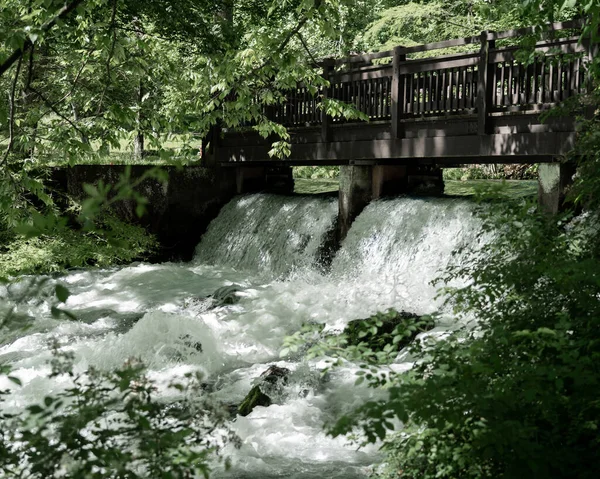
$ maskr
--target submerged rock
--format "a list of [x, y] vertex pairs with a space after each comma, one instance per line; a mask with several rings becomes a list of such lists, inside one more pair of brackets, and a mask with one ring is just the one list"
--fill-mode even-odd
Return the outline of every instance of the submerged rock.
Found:
[[191, 298], [185, 301], [184, 307], [192, 310], [197, 314], [201, 314], [218, 307], [237, 304], [241, 298], [238, 294], [242, 289], [240, 285], [232, 284], [234, 285], [225, 286], [217, 289], [213, 294], [206, 297]]
[[[383, 313], [377, 313], [369, 318], [350, 321], [344, 331], [348, 345], [358, 345], [364, 342], [372, 351], [383, 351], [387, 344], [392, 345], [392, 350], [399, 351], [413, 341], [418, 334], [433, 329], [435, 323], [430, 316], [422, 316], [412, 313], [390, 309]], [[399, 339], [394, 339], [399, 336]]]
[[276, 392], [279, 388], [287, 383], [287, 378], [290, 372], [288, 368], [281, 368], [277, 366], [271, 366], [260, 375], [260, 383], [255, 385], [240, 404], [237, 409], [238, 415], [245, 416], [249, 415], [256, 406], [269, 407], [273, 402], [272, 398], [264, 391], [271, 393], [271, 391]]
[[240, 297], [237, 293], [241, 291], [241, 286], [233, 284], [235, 285], [225, 286], [218, 289], [213, 293], [211, 297], [213, 300], [215, 306], [232, 305], [238, 303], [240, 299]]

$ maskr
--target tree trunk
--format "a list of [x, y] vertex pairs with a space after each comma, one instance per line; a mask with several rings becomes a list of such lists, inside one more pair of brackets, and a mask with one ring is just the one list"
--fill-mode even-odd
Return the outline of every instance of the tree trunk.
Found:
[[144, 135], [142, 129], [142, 123], [143, 119], [142, 110], [142, 102], [144, 94], [143, 82], [140, 80], [138, 88], [138, 108], [136, 121], [137, 123], [137, 130], [136, 134], [134, 138], [134, 160], [142, 160], [144, 152]]

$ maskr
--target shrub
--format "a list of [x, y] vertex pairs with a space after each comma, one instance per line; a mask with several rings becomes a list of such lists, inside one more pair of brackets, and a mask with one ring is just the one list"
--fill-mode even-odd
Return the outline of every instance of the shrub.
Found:
[[117, 264], [123, 264], [142, 258], [156, 247], [156, 240], [141, 227], [123, 222], [111, 217], [105, 217], [93, 231], [78, 230], [60, 225], [46, 230], [42, 235], [33, 237], [21, 236], [13, 236], [3, 248], [0, 254], [0, 278], [22, 274], [41, 274], [59, 272], [69, 268], [88, 266], [106, 267]]
[[[55, 350], [52, 365], [52, 377], [68, 375], [74, 385], [64, 391], [46, 396], [42, 403], [30, 405], [18, 414], [0, 413], [0, 469], [12, 477], [27, 477], [33, 479], [46, 479], [55, 477], [126, 478], [174, 478], [208, 477], [213, 456], [220, 456], [221, 446], [231, 441], [237, 445], [240, 441], [223, 425], [226, 413], [206, 399], [201, 390], [200, 377], [187, 374], [185, 381], [172, 383], [169, 387], [179, 393], [179, 401], [168, 404], [157, 399], [155, 386], [144, 373], [143, 364], [132, 360], [122, 368], [109, 372], [90, 369], [86, 374], [76, 375], [72, 372], [72, 356]], [[19, 379], [8, 377], [18, 385]], [[0, 404], [6, 392], [0, 394]]]

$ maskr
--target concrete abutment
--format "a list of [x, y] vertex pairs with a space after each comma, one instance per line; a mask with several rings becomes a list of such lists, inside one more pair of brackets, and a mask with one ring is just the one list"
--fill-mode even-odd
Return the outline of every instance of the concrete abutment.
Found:
[[350, 165], [340, 167], [339, 200], [338, 231], [338, 238], [340, 242], [345, 238], [354, 220], [371, 201], [379, 198], [397, 196], [402, 194], [435, 195], [443, 194], [444, 186], [441, 168], [436, 166], [390, 165]]
[[556, 163], [544, 163], [539, 165], [538, 170], [538, 203], [541, 210], [551, 214], [556, 214], [560, 212], [565, 205], [565, 197], [568, 186], [572, 183], [575, 172], [575, 165], [571, 163], [554, 162]]

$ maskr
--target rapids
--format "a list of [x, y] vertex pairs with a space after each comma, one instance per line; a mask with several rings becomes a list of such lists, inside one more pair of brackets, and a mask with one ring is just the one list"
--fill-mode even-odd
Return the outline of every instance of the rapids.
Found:
[[[76, 354], [75, 371], [85, 371], [88, 367], [115, 368], [133, 356], [141, 358], [160, 385], [189, 371], [202, 370], [214, 387], [214, 397], [228, 404], [238, 404], [268, 365], [275, 364], [292, 370], [286, 394], [269, 407], [257, 407], [249, 416], [233, 419], [231, 426], [243, 442], [241, 449], [228, 448], [226, 452], [233, 460], [233, 470], [215, 477], [256, 478], [363, 478], [379, 459], [376, 447], [357, 450], [343, 438], [332, 439], [323, 432], [323, 425], [372, 395], [373, 391], [354, 385], [356, 367], [349, 366], [334, 371], [327, 382], [319, 381], [318, 361], [283, 361], [279, 357], [282, 341], [308, 321], [324, 323], [327, 329], [341, 330], [348, 321], [390, 308], [424, 314], [439, 310], [441, 302], [430, 282], [451, 262], [461, 258], [451, 253], [461, 246], [481, 243], [480, 225], [469, 201], [454, 199], [421, 199], [401, 198], [371, 203], [357, 219], [327, 272], [318, 263], [319, 251], [335, 223], [337, 202], [334, 198], [286, 197], [260, 194], [238, 197], [225, 206], [197, 247], [195, 259], [189, 264], [136, 264], [116, 269], [75, 271], [57, 279], [47, 278], [35, 295], [26, 293], [29, 279], [0, 288], [3, 307], [14, 306], [30, 327], [25, 331], [4, 331], [0, 337], [0, 364], [9, 362], [24, 385], [9, 396], [4, 407], [16, 411], [69, 384], [48, 378], [51, 340], [58, 340], [64, 349]], [[54, 320], [50, 314], [48, 300], [57, 281], [67, 286], [71, 293], [66, 306], [80, 321]], [[237, 304], [212, 307], [208, 297], [221, 287], [235, 285], [241, 300]], [[454, 323], [442, 320], [432, 334], [444, 334]], [[202, 344], [202, 352], [181, 340], [184, 336]], [[399, 355], [397, 367], [409, 367]], [[0, 389], [16, 386], [0, 382]]]

